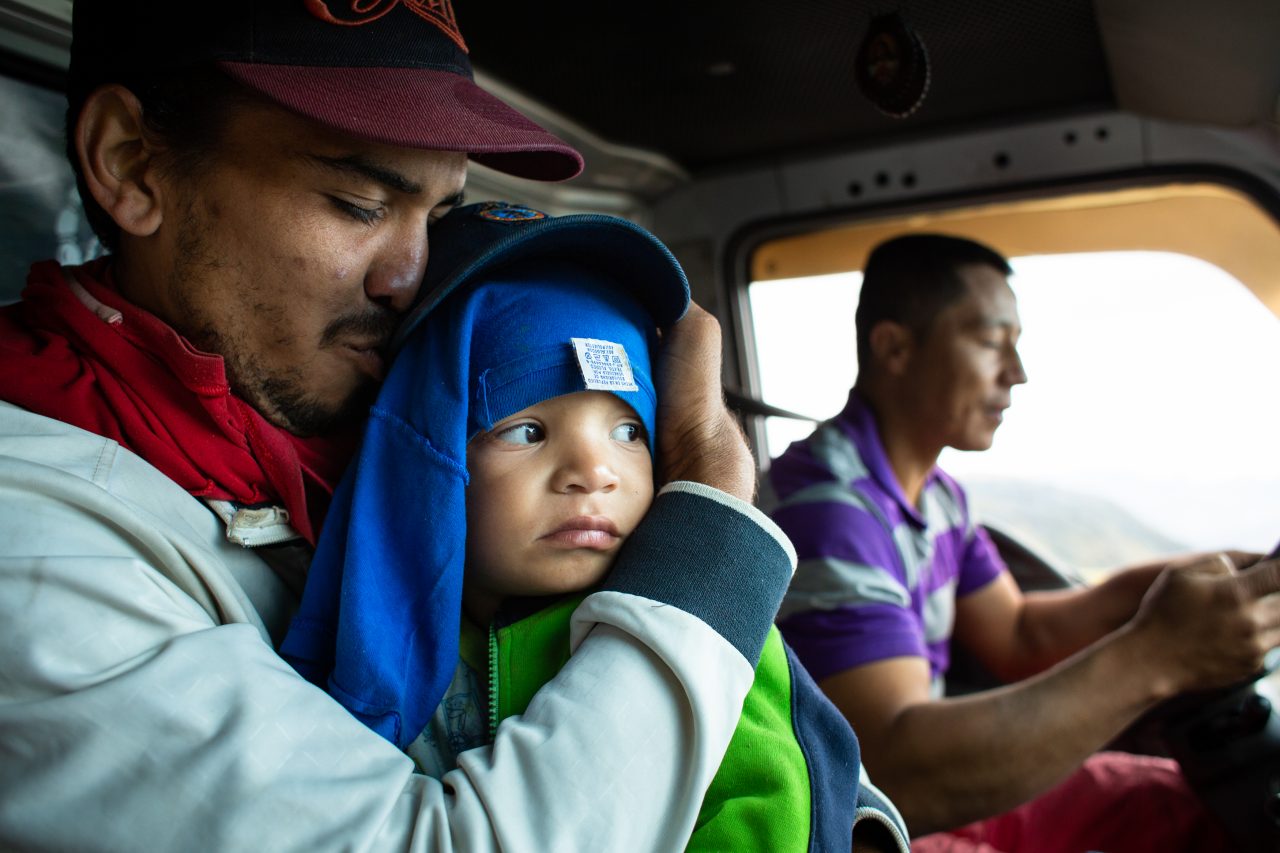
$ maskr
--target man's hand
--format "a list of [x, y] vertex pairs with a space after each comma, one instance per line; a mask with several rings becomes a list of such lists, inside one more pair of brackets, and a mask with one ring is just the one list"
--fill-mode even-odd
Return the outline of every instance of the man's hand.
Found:
[[664, 334], [658, 372], [659, 403], [657, 413], [659, 468], [663, 482], [686, 480], [703, 483], [747, 501], [753, 500], [755, 489], [755, 464], [738, 423], [725, 405], [721, 383], [721, 340], [719, 322], [710, 314], [691, 302], [687, 315]]
[[1152, 586], [1134, 618], [1131, 628], [1144, 639], [1151, 663], [1156, 666], [1158, 691], [1170, 695], [1188, 690], [1209, 689], [1233, 684], [1261, 673], [1266, 652], [1280, 644], [1280, 560], [1266, 560], [1238, 573], [1236, 554], [1216, 554], [1185, 564], [1171, 565]]

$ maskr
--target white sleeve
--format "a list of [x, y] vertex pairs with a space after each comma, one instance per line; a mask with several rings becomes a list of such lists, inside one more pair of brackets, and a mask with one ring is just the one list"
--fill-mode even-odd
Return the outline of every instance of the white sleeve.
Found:
[[[70, 482], [33, 488], [18, 475], [0, 473], [0, 649], [0, 849], [73, 850], [670, 850], [681, 846], [730, 737], [755, 664], [743, 625], [729, 630], [656, 597], [616, 590], [591, 597], [580, 609], [580, 644], [567, 666], [535, 699], [525, 715], [502, 726], [492, 750], [477, 751], [440, 782], [414, 773], [410, 759], [348, 715], [340, 705], [292, 672], [253, 624], [224, 624], [208, 610], [219, 595], [198, 596], [164, 564], [196, 558], [184, 545], [154, 545], [154, 520]], [[760, 523], [730, 502], [708, 512], [737, 515], [725, 535]], [[708, 577], [722, 584], [729, 567]], [[687, 576], [689, 563], [666, 571]]]

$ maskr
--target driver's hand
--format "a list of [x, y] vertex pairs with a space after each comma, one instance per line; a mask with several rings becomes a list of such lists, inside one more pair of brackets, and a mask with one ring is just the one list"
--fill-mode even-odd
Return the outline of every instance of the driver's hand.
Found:
[[1227, 686], [1260, 674], [1268, 650], [1280, 645], [1280, 560], [1266, 560], [1239, 572], [1233, 555], [1223, 553], [1202, 557], [1188, 563], [1170, 565], [1151, 586], [1130, 626], [1148, 641], [1145, 663], [1156, 668], [1154, 674], [1167, 694]]
[[1258, 563], [1265, 557], [1261, 552], [1249, 552], [1237, 550], [1229, 550], [1224, 552], [1237, 569], [1245, 569]]
[[658, 403], [657, 414], [659, 469], [663, 482], [686, 480], [703, 483], [747, 501], [753, 500], [755, 488], [755, 464], [738, 423], [725, 405], [721, 383], [721, 338], [718, 320], [695, 304], [691, 304], [687, 313], [680, 321], [664, 333], [658, 371]]
[[1237, 570], [1245, 569], [1257, 563], [1263, 559], [1264, 555], [1259, 552], [1252, 552], [1232, 549], [1219, 552], [1202, 552], [1185, 555], [1170, 561], [1166, 565], [1170, 567], [1182, 568], [1220, 556], [1225, 556], [1232, 567]]

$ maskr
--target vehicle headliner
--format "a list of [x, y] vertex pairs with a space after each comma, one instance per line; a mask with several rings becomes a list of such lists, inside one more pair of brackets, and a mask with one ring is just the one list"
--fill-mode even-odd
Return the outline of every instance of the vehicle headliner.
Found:
[[[695, 3], [603, 3], [581, 0], [551, 4], [509, 4], [496, 16], [491, 5], [459, 1], [454, 5], [477, 67], [609, 143], [659, 153], [690, 173], [914, 137], [1041, 115], [1057, 115], [1115, 107], [1148, 116], [1236, 126], [1275, 121], [1280, 78], [1280, 5], [1270, 0], [1232, 0], [1211, 6], [1194, 0], [978, 0], [960, 4], [946, 0], [819, 2], [800, 4], [707, 0]], [[922, 106], [906, 119], [882, 115], [857, 89], [854, 57], [874, 15], [898, 9], [919, 35], [930, 59], [931, 81]]]

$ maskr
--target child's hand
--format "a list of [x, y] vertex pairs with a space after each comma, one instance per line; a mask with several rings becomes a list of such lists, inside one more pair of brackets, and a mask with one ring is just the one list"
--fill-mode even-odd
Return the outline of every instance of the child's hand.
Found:
[[755, 464], [740, 427], [724, 403], [721, 381], [721, 336], [718, 320], [692, 302], [685, 316], [664, 333], [657, 372], [658, 398], [657, 418], [659, 470], [662, 481], [686, 480], [703, 483], [748, 501], [755, 497]]

